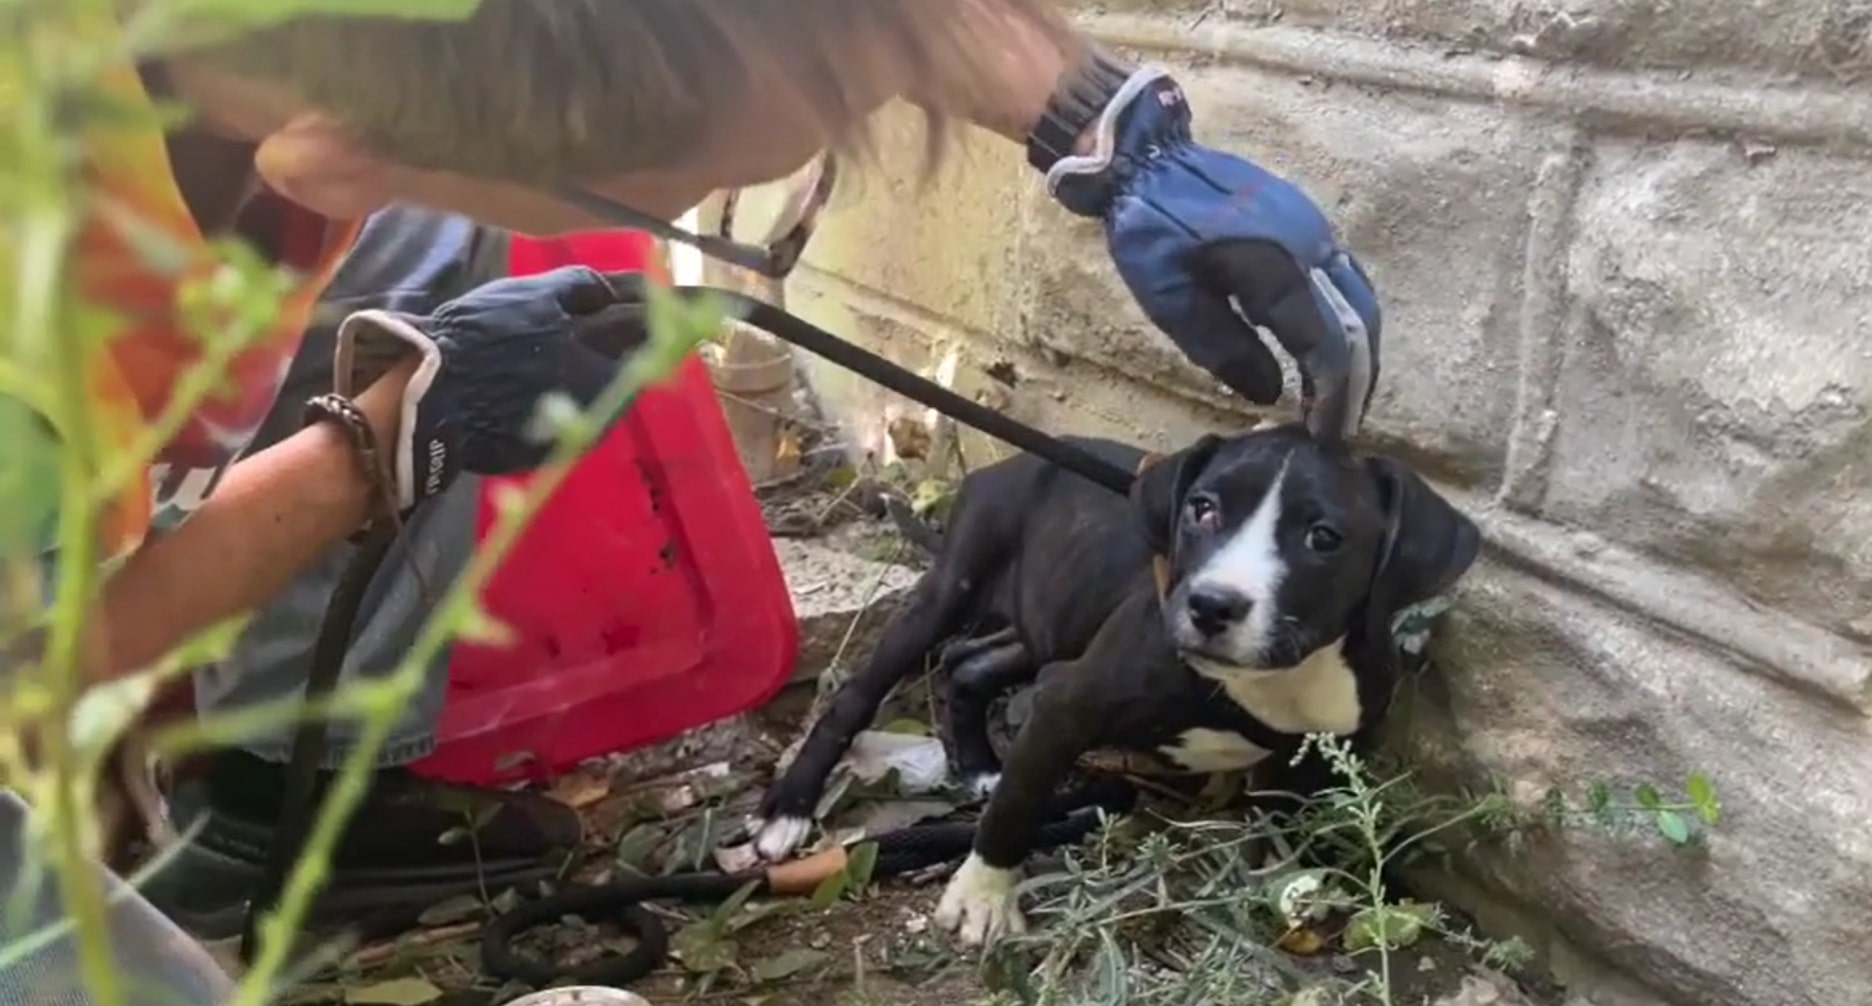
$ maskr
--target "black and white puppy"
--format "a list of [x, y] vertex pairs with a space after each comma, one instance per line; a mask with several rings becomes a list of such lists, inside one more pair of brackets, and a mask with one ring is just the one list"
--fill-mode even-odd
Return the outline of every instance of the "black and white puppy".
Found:
[[1225, 438], [1212, 436], [1161, 460], [1110, 441], [1078, 441], [1107, 459], [1141, 470], [1128, 501], [1034, 458], [1019, 457], [979, 471], [964, 481], [941, 552], [863, 673], [847, 681], [769, 796], [758, 840], [764, 855], [787, 851], [831, 767], [889, 690], [944, 639], [966, 630], [977, 637], [946, 658], [954, 672], [950, 725], [962, 771], [992, 780], [993, 750], [985, 755], [987, 701], [995, 691], [1038, 677], [1033, 701], [977, 829], [972, 853], [943, 892], [936, 921], [977, 944], [1023, 927], [1012, 889], [1052, 795], [1085, 752], [1112, 748], [1155, 753], [1194, 773], [1260, 767], [1264, 789], [1304, 795], [1331, 783], [1330, 771], [1318, 756], [1292, 760], [1307, 733], [1334, 733], [1360, 746], [1372, 737], [1390, 703], [1397, 669], [1390, 625], [1398, 612], [1447, 590], [1472, 565], [1479, 551], [1478, 529], [1404, 466], [1316, 440], [1300, 425], [1285, 425]]

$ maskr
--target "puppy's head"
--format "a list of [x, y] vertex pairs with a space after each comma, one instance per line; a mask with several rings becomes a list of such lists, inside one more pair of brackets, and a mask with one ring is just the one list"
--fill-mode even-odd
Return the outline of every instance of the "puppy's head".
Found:
[[1226, 438], [1210, 436], [1145, 468], [1132, 487], [1132, 499], [1148, 540], [1169, 565], [1162, 610], [1168, 635], [1184, 658], [1246, 672], [1289, 669], [1359, 626], [1372, 633], [1385, 631], [1393, 614], [1446, 590], [1471, 566], [1479, 551], [1478, 529], [1409, 470], [1387, 459], [1357, 457], [1341, 444], [1317, 441], [1295, 423]]

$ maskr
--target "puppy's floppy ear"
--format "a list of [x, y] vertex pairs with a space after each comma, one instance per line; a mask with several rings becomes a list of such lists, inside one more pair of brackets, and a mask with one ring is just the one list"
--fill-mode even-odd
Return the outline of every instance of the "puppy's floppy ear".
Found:
[[1196, 478], [1207, 465], [1222, 440], [1216, 435], [1206, 435], [1189, 447], [1164, 457], [1148, 457], [1131, 486], [1130, 497], [1145, 538], [1157, 554], [1166, 555], [1170, 548], [1177, 514], [1183, 498]]
[[1476, 525], [1433, 490], [1422, 478], [1401, 464], [1388, 459], [1371, 458], [1366, 463], [1378, 486], [1388, 525], [1374, 574], [1372, 602], [1387, 620], [1404, 609], [1438, 595], [1452, 587], [1474, 563], [1480, 551], [1480, 533]]

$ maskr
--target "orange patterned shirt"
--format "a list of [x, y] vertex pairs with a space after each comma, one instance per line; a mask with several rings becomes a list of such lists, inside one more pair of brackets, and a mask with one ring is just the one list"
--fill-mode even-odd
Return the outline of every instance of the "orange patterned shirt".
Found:
[[[123, 226], [106, 213], [93, 214], [78, 237], [70, 273], [90, 304], [111, 310], [121, 322], [114, 336], [90, 362], [91, 386], [103, 435], [120, 449], [163, 412], [179, 380], [202, 355], [177, 310], [177, 295], [184, 280], [215, 268], [211, 251], [178, 190], [162, 135], [152, 128], [101, 127], [85, 143], [88, 178], [96, 195], [121, 207], [184, 253], [183, 269], [155, 267]], [[102, 527], [104, 554], [118, 556], [137, 546], [149, 529], [160, 481], [182, 474], [206, 472], [211, 479], [244, 449], [271, 407], [320, 294], [356, 235], [359, 222], [334, 223], [263, 190], [255, 199], [271, 201], [282, 262], [297, 277], [270, 332], [235, 356], [217, 390], [201, 401], [157, 456], [152, 469], [114, 504]], [[136, 71], [125, 66], [109, 83], [127, 98], [146, 103], [150, 100]]]

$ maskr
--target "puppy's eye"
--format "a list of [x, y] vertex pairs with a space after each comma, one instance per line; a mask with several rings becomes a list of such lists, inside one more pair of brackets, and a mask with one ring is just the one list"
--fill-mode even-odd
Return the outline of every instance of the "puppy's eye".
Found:
[[1214, 531], [1220, 524], [1220, 512], [1214, 501], [1206, 497], [1196, 497], [1189, 502], [1188, 508], [1191, 519], [1201, 529], [1207, 531]]
[[1309, 550], [1320, 553], [1330, 553], [1338, 549], [1343, 542], [1342, 536], [1329, 526], [1317, 524], [1308, 528], [1305, 539], [1306, 546]]

